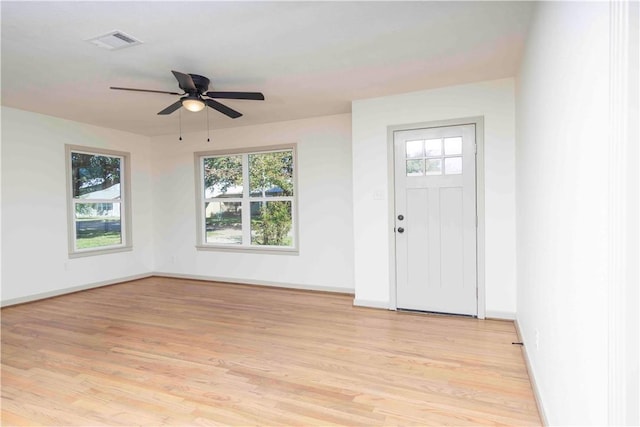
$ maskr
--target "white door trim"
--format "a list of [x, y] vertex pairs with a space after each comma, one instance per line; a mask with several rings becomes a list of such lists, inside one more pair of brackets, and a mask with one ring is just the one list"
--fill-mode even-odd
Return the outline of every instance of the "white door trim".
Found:
[[639, 44], [638, 28], [640, 20], [640, 7], [636, 1], [610, 1], [610, 77], [609, 118], [610, 136], [609, 144], [608, 245], [608, 420], [610, 425], [637, 425], [640, 419], [638, 404], [640, 393], [640, 375], [638, 371], [638, 360], [639, 352], [637, 340], [640, 321], [637, 312], [638, 293], [637, 288], [639, 272], [638, 268], [639, 224], [638, 219], [639, 201], [638, 174], [636, 166], [640, 152], [637, 143], [640, 127], [637, 108], [640, 95], [638, 84]]
[[394, 132], [399, 131], [426, 128], [474, 124], [476, 128], [476, 143], [477, 147], [476, 166], [476, 178], [477, 252], [477, 311], [479, 319], [484, 319], [486, 314], [485, 303], [485, 224], [484, 175], [484, 117], [470, 117], [464, 118], [397, 125], [387, 127], [388, 191], [388, 238], [390, 250], [389, 255], [389, 310], [397, 310], [397, 304], [396, 291], [397, 287], [396, 278], [396, 252], [394, 228], [395, 224], [395, 183], [394, 177], [395, 165], [394, 142]]

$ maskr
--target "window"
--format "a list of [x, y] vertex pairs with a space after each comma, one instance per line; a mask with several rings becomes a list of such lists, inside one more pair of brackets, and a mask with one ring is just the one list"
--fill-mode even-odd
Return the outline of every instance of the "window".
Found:
[[71, 256], [93, 255], [131, 249], [129, 179], [129, 154], [125, 153], [66, 145], [68, 192], [69, 252]]
[[251, 250], [295, 251], [297, 247], [296, 234], [295, 146], [249, 150], [242, 152], [218, 152], [196, 153], [196, 168], [198, 176], [198, 208], [199, 215], [198, 248], [202, 249], [213, 248]]
[[412, 177], [412, 176], [437, 175], [453, 175], [462, 174], [462, 137], [449, 137], [444, 138], [421, 140], [414, 140], [406, 141], [406, 175]]

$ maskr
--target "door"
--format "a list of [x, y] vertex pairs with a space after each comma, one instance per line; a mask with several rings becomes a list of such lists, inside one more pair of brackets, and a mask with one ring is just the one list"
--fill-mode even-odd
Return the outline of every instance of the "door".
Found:
[[476, 221], [476, 157], [475, 124], [398, 131], [394, 132], [395, 168], [395, 192], [396, 294], [397, 308], [434, 312], [469, 315], [477, 316]]

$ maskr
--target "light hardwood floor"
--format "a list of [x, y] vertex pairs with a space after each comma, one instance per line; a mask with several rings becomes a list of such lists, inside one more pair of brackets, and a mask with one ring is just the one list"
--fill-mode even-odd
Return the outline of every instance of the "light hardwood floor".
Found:
[[352, 296], [154, 277], [2, 309], [2, 426], [15, 425], [460, 425], [540, 425], [540, 421], [520, 347], [512, 344], [517, 338], [512, 322], [404, 313], [352, 307]]

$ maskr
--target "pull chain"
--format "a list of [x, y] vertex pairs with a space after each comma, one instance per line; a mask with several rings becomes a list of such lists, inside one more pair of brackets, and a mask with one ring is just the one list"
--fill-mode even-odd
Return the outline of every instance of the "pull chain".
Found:
[[181, 130], [181, 114], [182, 108], [180, 108], [179, 111], [179, 141], [182, 141]]
[[209, 121], [209, 109], [205, 107], [206, 109], [207, 128], [207, 142], [210, 142], [210, 138]]

